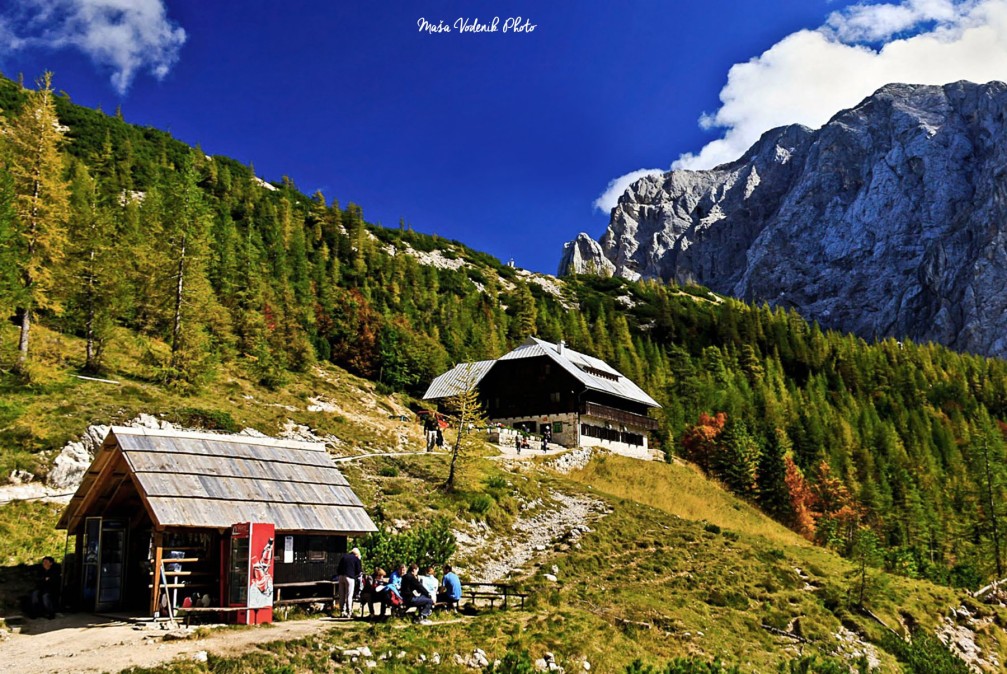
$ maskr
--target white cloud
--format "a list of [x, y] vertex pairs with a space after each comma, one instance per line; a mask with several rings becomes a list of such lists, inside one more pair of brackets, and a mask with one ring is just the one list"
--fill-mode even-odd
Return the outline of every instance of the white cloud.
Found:
[[618, 177], [610, 181], [606, 189], [593, 203], [594, 208], [608, 214], [617, 203], [619, 198], [633, 182], [649, 175], [662, 174], [666, 171], [659, 169], [640, 169]]
[[138, 73], [145, 71], [161, 80], [177, 61], [179, 50], [186, 40], [186, 32], [167, 17], [162, 0], [21, 0], [15, 8], [0, 12], [0, 33], [5, 39], [0, 44], [0, 52], [5, 44], [8, 51], [37, 47], [56, 49], [75, 48], [88, 55], [97, 66], [112, 69], [111, 83], [120, 94], [125, 94]]
[[851, 107], [887, 83], [898, 82], [925, 84], [943, 84], [963, 79], [982, 83], [993, 80], [1007, 80], [1007, 0], [905, 0], [895, 3], [861, 4], [833, 13], [819, 29], [794, 32], [748, 62], [734, 65], [720, 94], [721, 108], [699, 120], [704, 128], [724, 128], [723, 136], [707, 144], [698, 153], [682, 155], [672, 168], [704, 169], [739, 158], [766, 130], [797, 122], [817, 129], [839, 110]]

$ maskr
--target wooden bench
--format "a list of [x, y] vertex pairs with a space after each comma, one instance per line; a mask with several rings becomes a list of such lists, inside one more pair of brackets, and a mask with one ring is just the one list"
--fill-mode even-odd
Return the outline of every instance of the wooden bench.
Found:
[[175, 618], [184, 618], [186, 627], [190, 625], [192, 617], [214, 613], [220, 614], [227, 613], [236, 613], [246, 611], [256, 611], [260, 609], [242, 607], [181, 607], [176, 609], [174, 614]]
[[[334, 603], [335, 599], [336, 581], [326, 580], [294, 582], [274, 584], [274, 606], [279, 606], [295, 604], [320, 603]], [[311, 596], [303, 597], [295, 597], [284, 599], [282, 595], [284, 589], [295, 589], [312, 588]]]
[[501, 602], [501, 608], [507, 608], [510, 600], [520, 600], [520, 608], [524, 609], [524, 602], [528, 594], [515, 591], [513, 584], [471, 582], [463, 585], [462, 597], [459, 602], [467, 600], [470, 604], [475, 605], [480, 601], [489, 603], [490, 609], [494, 608], [497, 601]]

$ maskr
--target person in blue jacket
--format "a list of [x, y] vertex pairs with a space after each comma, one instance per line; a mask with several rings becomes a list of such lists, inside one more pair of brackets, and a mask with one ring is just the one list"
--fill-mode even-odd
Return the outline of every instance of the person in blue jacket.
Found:
[[460, 580], [457, 574], [453, 572], [452, 567], [446, 564], [443, 569], [444, 575], [441, 584], [441, 591], [438, 595], [438, 603], [444, 603], [454, 608], [460, 600], [462, 595], [462, 588]]

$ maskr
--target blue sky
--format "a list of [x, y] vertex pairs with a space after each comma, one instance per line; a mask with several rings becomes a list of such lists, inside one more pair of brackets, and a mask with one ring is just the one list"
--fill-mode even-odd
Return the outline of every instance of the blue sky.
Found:
[[[599, 237], [609, 215], [594, 205], [615, 178], [638, 171], [706, 167], [737, 157], [763, 130], [793, 121], [817, 126], [890, 80], [1007, 79], [1007, 9], [1005, 0], [895, 0], [864, 5], [824, 0], [703, 0], [608, 2], [565, 0], [526, 2], [318, 2], [147, 0], [24, 0], [0, 7], [0, 70], [32, 80], [46, 68], [75, 102], [111, 112], [120, 104], [127, 121], [166, 129], [179, 139], [250, 164], [268, 181], [289, 175], [302, 191], [362, 205], [366, 219], [397, 227], [400, 217], [417, 230], [456, 239], [534, 271], [555, 272], [563, 244], [582, 230]], [[464, 18], [488, 23], [499, 16], [497, 33], [460, 33], [454, 22]], [[450, 33], [429, 34], [418, 29], [420, 19], [453, 27]], [[501, 31], [512, 16], [535, 28], [530, 32]], [[599, 203], [609, 207], [618, 188]]]

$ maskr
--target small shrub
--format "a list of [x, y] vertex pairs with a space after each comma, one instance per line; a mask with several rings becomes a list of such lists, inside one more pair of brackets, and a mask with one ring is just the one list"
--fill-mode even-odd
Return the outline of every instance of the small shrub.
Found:
[[501, 490], [507, 488], [507, 481], [503, 476], [495, 475], [487, 478], [486, 482], [486, 486], [490, 489], [494, 489]]
[[470, 498], [469, 503], [469, 511], [478, 515], [485, 515], [491, 509], [495, 502], [493, 498], [488, 494], [480, 493], [482, 494], [477, 494]]
[[661, 668], [655, 668], [649, 665], [643, 665], [642, 661], [636, 660], [626, 668], [625, 674], [740, 674], [741, 670], [736, 666], [728, 667], [717, 661], [710, 662], [693, 658], [676, 658]]
[[429, 566], [438, 567], [449, 561], [456, 549], [456, 541], [447, 518], [438, 518], [428, 525], [399, 533], [390, 533], [383, 526], [377, 531], [364, 538], [359, 545], [368, 566], [379, 566], [385, 569], [393, 569], [399, 563], [417, 563], [420, 567]]
[[718, 525], [711, 523], [707, 523], [704, 527], [705, 531], [716, 535], [720, 534], [722, 530]]
[[[858, 674], [867, 674], [871, 671], [869, 663], [866, 657], [862, 656], [853, 662], [841, 662], [835, 659], [811, 655], [798, 658], [791, 661], [786, 669], [781, 665], [780, 669], [781, 673], [792, 674], [848, 674], [854, 671]], [[855, 665], [857, 669], [851, 669]]]
[[911, 641], [904, 641], [894, 634], [884, 633], [880, 643], [881, 647], [891, 653], [905, 665], [905, 671], [911, 674], [966, 674], [971, 671], [964, 661], [959, 658], [946, 646], [935, 637], [921, 630], [913, 633]]
[[719, 588], [714, 588], [709, 593], [705, 602], [713, 606], [735, 608], [733, 609], [743, 610], [748, 608], [748, 599], [743, 595], [737, 592], [725, 591]]
[[169, 415], [169, 419], [172, 423], [186, 427], [201, 428], [212, 430], [217, 430], [232, 433], [239, 431], [240, 427], [230, 414], [224, 411], [209, 410], [191, 407], [178, 409]]
[[4, 400], [0, 399], [0, 427], [9, 425], [24, 413], [24, 406], [12, 400]]
[[378, 474], [384, 477], [398, 477], [399, 471], [397, 467], [393, 466], [384, 466], [379, 469]]

